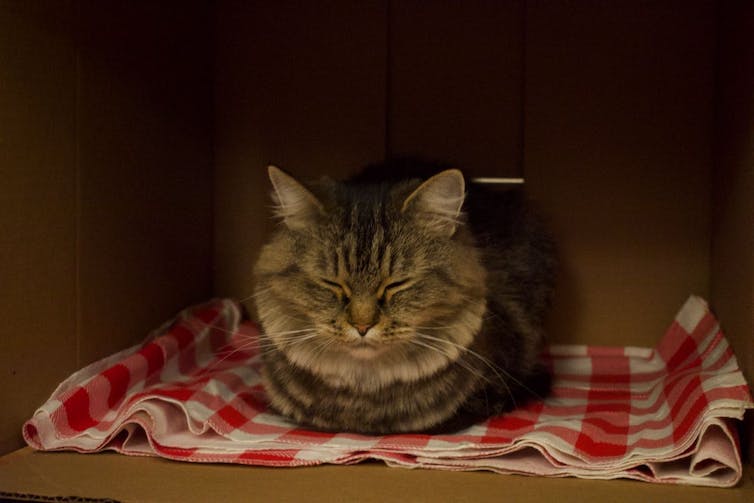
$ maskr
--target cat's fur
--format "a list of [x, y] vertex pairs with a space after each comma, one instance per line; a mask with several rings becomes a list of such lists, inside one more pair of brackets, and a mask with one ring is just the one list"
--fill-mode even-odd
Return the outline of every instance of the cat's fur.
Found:
[[387, 167], [372, 167], [366, 175], [346, 184], [326, 180], [305, 186], [276, 168], [269, 169], [277, 215], [283, 220], [256, 263], [256, 308], [262, 324], [263, 375], [272, 407], [297, 422], [322, 429], [372, 433], [454, 430], [548, 392], [549, 377], [539, 358], [544, 336], [541, 324], [550, 299], [555, 265], [553, 244], [538, 219], [527, 210], [518, 191], [493, 192], [471, 188], [467, 199], [462, 172], [448, 169], [426, 180], [375, 182], [373, 174], [387, 171]]

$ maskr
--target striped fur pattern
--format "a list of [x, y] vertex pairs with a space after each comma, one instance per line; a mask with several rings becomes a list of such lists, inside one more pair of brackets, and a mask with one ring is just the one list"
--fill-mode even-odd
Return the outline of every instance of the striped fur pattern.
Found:
[[327, 180], [306, 186], [275, 167], [268, 168], [280, 225], [261, 253], [256, 266], [256, 309], [262, 325], [263, 377], [273, 408], [298, 422], [318, 429], [380, 434], [384, 433], [452, 430], [513, 407], [522, 400], [546, 393], [549, 378], [538, 358], [543, 343], [542, 320], [551, 293], [554, 265], [552, 242], [515, 193], [496, 194], [487, 209], [484, 194], [466, 196], [464, 177], [458, 170], [445, 170], [425, 180], [413, 179], [390, 182], [335, 182]]

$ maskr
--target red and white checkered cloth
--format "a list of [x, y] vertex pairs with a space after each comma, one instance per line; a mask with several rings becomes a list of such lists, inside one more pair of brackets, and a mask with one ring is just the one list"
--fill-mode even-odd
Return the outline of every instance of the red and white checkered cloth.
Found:
[[348, 464], [371, 458], [396, 466], [608, 479], [623, 477], [659, 482], [720, 486], [734, 486], [743, 474], [735, 425], [746, 409], [754, 407], [749, 390], [717, 322], [702, 299], [690, 297], [656, 349], [573, 346], [552, 346], [548, 354], [554, 373], [554, 391], [549, 398], [451, 435], [404, 434], [380, 436], [319, 432], [300, 428], [268, 410], [259, 372], [260, 361], [255, 343], [258, 330], [252, 323], [241, 323], [238, 305], [231, 300], [218, 300], [183, 311], [175, 320], [154, 332], [144, 344], [122, 351], [78, 371], [62, 383], [22, 429], [27, 443], [36, 449], [93, 452], [108, 449], [131, 455], [154, 455], [195, 462], [222, 462], [285, 467], [327, 463]]

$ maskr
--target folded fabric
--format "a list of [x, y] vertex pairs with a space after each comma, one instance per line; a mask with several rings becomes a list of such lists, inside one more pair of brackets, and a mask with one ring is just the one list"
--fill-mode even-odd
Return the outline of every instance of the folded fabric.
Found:
[[552, 396], [451, 435], [402, 434], [379, 436], [321, 432], [301, 428], [269, 410], [259, 372], [258, 327], [241, 321], [239, 306], [231, 300], [217, 300], [186, 310], [153, 334], [143, 343], [90, 365], [67, 378], [22, 429], [28, 444], [36, 449], [93, 452], [108, 449], [131, 455], [150, 455], [195, 462], [221, 462], [287, 467], [327, 463], [348, 464], [375, 458], [394, 466], [608, 479], [623, 477], [657, 482], [720, 486], [734, 486], [743, 475], [736, 428], [746, 409], [754, 407], [749, 390], [717, 322], [702, 299], [689, 297], [656, 349], [582, 346], [552, 346], [547, 354], [555, 377]]

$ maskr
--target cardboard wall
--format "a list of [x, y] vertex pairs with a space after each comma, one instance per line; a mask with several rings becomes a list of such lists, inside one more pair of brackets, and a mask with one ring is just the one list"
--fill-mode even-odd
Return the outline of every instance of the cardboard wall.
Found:
[[[740, 1], [721, 4], [720, 21], [716, 164], [715, 164], [712, 248], [712, 300], [744, 374], [750, 384], [754, 381], [754, 95], [754, 30], [754, 3]], [[750, 461], [754, 458], [754, 415], [750, 413], [747, 419]]]
[[183, 463], [160, 459], [104, 453], [93, 456], [67, 452], [39, 453], [25, 449], [0, 458], [0, 490], [54, 497], [74, 494], [126, 502], [195, 502], [220, 501], [227, 503], [258, 501], [325, 503], [339, 502], [380, 503], [398, 501], [421, 503], [498, 503], [502, 501], [577, 503], [634, 503], [638, 502], [727, 503], [744, 503], [754, 499], [754, 469], [749, 468], [740, 487], [733, 489], [644, 483], [633, 480], [587, 480], [571, 478], [506, 476], [488, 472], [469, 472], [416, 469], [388, 468], [377, 462], [366, 462], [351, 466], [329, 465], [291, 469], [207, 463]]
[[336, 0], [323, 9], [317, 2], [223, 2], [216, 5], [214, 166], [216, 187], [215, 240], [215, 280], [217, 294], [246, 298], [252, 293], [252, 267], [257, 253], [273, 224], [268, 217], [270, 207], [266, 166], [271, 162], [305, 177], [326, 173], [339, 178], [365, 163], [382, 158], [385, 144], [385, 115], [386, 5], [380, 1], [355, 2]]
[[387, 32], [386, 109], [385, 121], [387, 138], [386, 154], [426, 157], [457, 165], [471, 176], [497, 176], [520, 177], [523, 170], [524, 140], [525, 3], [521, 0], [498, 2], [428, 2], [420, 0], [390, 0], [385, 2], [389, 13], [384, 28]]
[[21, 447], [20, 426], [66, 375], [94, 360], [140, 341], [146, 333], [183, 306], [211, 296], [212, 187], [211, 164], [211, 87], [208, 6], [201, 2], [168, 4], [80, 1], [0, 1], [0, 229], [0, 394], [0, 453]]
[[0, 175], [0, 286], [0, 396], [0, 453], [21, 447], [20, 425], [51, 391], [51, 387], [74, 369], [77, 363], [76, 234], [76, 129], [75, 125], [76, 53], [70, 34], [52, 31], [47, 26], [71, 26], [75, 18], [74, 2], [60, 2], [53, 7], [36, 4], [0, 3]]
[[531, 2], [527, 4], [526, 73], [525, 172], [529, 191], [549, 215], [561, 249], [562, 269], [550, 330], [554, 340], [565, 343], [653, 346], [690, 293], [709, 297], [710, 184], [712, 175], [715, 101], [716, 13], [713, 1], [676, 2], [562, 2]]

